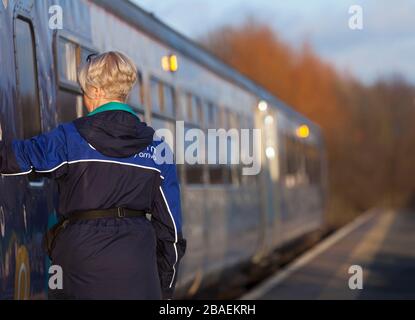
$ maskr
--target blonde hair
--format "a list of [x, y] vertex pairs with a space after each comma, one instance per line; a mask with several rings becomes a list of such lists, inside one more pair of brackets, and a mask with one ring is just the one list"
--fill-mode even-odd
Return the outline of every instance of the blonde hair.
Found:
[[126, 101], [130, 92], [137, 80], [137, 68], [133, 61], [125, 55], [119, 52], [110, 51], [99, 55], [94, 56], [80, 68], [78, 75], [78, 80], [83, 92], [87, 94], [90, 88], [94, 87], [102, 89], [105, 93], [107, 99], [112, 99]]

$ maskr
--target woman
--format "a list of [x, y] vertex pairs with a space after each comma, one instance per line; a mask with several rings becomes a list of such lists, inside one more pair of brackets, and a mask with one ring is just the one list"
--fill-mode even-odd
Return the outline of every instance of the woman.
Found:
[[[108, 52], [89, 59], [79, 72], [79, 82], [84, 94], [84, 103], [89, 112], [88, 116], [61, 125], [51, 132], [26, 140], [15, 140], [9, 144], [1, 143], [0, 148], [0, 168], [2, 174], [27, 174], [34, 170], [56, 180], [59, 188], [59, 214], [65, 217], [53, 242], [51, 253], [52, 264], [61, 266], [63, 271], [63, 289], [50, 291], [51, 298], [79, 299], [172, 299], [180, 260], [184, 254], [186, 245], [181, 232], [181, 217], [180, 194], [175, 165], [171, 163], [158, 164], [154, 160], [161, 144], [153, 140], [154, 130], [139, 120], [135, 113], [125, 102], [137, 79], [136, 66], [129, 58], [119, 52]], [[151, 214], [150, 221], [146, 216], [146, 212]]]

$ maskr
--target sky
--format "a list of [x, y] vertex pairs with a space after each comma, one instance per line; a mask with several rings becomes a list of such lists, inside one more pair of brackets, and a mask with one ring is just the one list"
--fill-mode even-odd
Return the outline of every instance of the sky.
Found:
[[[353, 74], [367, 84], [373, 83], [377, 78], [400, 74], [415, 85], [415, 0], [288, 0], [129, 0], [136, 3], [144, 9], [151, 12], [168, 25], [191, 39], [197, 40], [206, 33], [224, 25], [238, 25], [250, 16], [271, 26], [280, 37], [295, 47], [299, 47], [306, 40], [310, 43], [318, 55], [335, 66], [341, 72], [346, 71]], [[354, 30], [349, 28], [349, 21], [353, 14], [348, 11], [352, 5], [359, 5], [362, 9], [363, 28]]]

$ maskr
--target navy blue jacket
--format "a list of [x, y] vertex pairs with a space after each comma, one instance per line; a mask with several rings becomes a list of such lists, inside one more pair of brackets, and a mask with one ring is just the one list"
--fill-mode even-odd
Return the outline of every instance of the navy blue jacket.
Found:
[[172, 296], [176, 282], [179, 262], [185, 252], [186, 242], [182, 235], [180, 192], [175, 163], [156, 163], [157, 148], [161, 143], [153, 140], [154, 130], [129, 112], [113, 110], [97, 113], [59, 126], [53, 131], [25, 140], [15, 140], [10, 143], [0, 143], [0, 171], [4, 176], [13, 175], [24, 175], [34, 171], [55, 179], [59, 188], [59, 213], [66, 216], [78, 210], [101, 209], [120, 207], [141, 210], [148, 210], [152, 215], [151, 220], [156, 236], [158, 273], [163, 297], [168, 298]]

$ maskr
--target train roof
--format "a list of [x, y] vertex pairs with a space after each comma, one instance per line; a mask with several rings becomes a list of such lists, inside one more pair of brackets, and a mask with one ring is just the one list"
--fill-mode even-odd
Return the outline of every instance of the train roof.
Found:
[[208, 51], [194, 41], [181, 34], [164, 23], [153, 14], [143, 9], [129, 0], [90, 0], [93, 2], [118, 16], [128, 23], [136, 27], [151, 36], [173, 48], [182, 54], [188, 57], [219, 75], [246, 89], [272, 105], [274, 105], [283, 110], [289, 115], [299, 117], [306, 123], [312, 127], [319, 128], [317, 125], [298, 112], [293, 109], [262, 87], [224, 62], [219, 58]]

